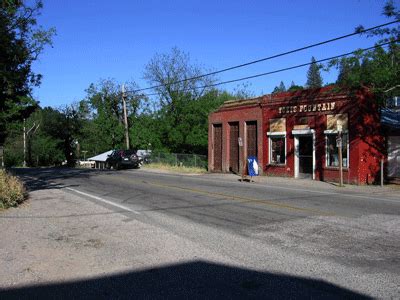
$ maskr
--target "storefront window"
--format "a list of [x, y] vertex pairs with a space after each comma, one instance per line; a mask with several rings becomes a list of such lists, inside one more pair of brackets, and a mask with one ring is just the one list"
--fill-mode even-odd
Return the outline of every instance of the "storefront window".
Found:
[[285, 152], [285, 136], [271, 136], [269, 146], [270, 144], [270, 164], [285, 164], [286, 153]]
[[[327, 151], [326, 164], [329, 167], [339, 167], [339, 154], [337, 144], [337, 134], [329, 134], [326, 136], [326, 140], [327, 144], [326, 147]], [[342, 166], [346, 168], [348, 167], [348, 135], [347, 133], [342, 135]]]

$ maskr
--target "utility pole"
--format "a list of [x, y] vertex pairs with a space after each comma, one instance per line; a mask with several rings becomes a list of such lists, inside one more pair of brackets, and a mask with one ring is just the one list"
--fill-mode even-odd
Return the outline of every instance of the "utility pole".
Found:
[[26, 145], [27, 135], [34, 129], [33, 134], [36, 132], [40, 125], [40, 122], [37, 126], [35, 122], [34, 122], [32, 127], [26, 132], [26, 120], [24, 117], [23, 122], [23, 156], [24, 160], [23, 163], [23, 167], [26, 167]]
[[129, 137], [128, 124], [126, 108], [126, 99], [125, 86], [126, 85], [122, 84], [122, 95], [123, 107], [124, 115], [125, 133], [126, 145], [126, 149], [129, 150]]
[[86, 153], [89, 151], [85, 150], [82, 150], [84, 151], [80, 151], [83, 153], [84, 157], [84, 161], [86, 161]]
[[26, 165], [26, 124], [25, 126], [26, 121], [24, 117], [23, 122], [23, 159], [24, 157], [23, 162], [23, 166], [25, 169]]

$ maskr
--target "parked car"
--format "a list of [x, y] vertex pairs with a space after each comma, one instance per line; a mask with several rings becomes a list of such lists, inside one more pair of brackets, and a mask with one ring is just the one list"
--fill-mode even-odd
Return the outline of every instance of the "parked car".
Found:
[[128, 168], [138, 168], [140, 164], [140, 160], [135, 150], [113, 150], [113, 151], [108, 157], [106, 160], [106, 168], [110, 169], [111, 168], [115, 169]]

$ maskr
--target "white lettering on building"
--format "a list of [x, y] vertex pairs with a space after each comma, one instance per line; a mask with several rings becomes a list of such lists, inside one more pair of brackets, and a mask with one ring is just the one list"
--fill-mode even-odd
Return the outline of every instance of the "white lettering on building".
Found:
[[314, 112], [329, 111], [334, 110], [336, 106], [336, 102], [331, 102], [327, 103], [307, 105], [285, 106], [282, 106], [278, 108], [279, 114], [288, 114], [300, 112]]

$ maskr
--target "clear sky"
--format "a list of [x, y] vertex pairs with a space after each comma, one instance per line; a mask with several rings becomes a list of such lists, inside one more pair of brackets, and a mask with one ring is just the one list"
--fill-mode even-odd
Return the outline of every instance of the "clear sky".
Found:
[[[156, 53], [165, 53], [175, 46], [189, 54], [192, 61], [209, 70], [215, 70], [261, 58], [353, 32], [355, 27], [361, 24], [367, 28], [390, 21], [381, 14], [384, 0], [305, 0], [301, 1], [289, 0], [274, 1], [266, 0], [253, 1], [249, 0], [233, 1], [211, 0], [192, 1], [186, 0], [157, 1], [153, 0], [140, 1], [70, 0], [44, 0], [44, 8], [38, 22], [45, 27], [55, 26], [58, 34], [54, 38], [54, 48], [46, 48], [39, 61], [34, 64], [34, 71], [44, 75], [42, 85], [34, 90], [34, 96], [44, 106], [56, 107], [84, 99], [87, 86], [104, 78], [113, 78], [119, 83], [134, 80], [142, 87], [148, 87], [147, 82], [142, 78], [145, 66]], [[217, 77], [222, 81], [256, 74], [308, 62], [313, 55], [317, 60], [373, 45], [376, 39], [356, 36], [341, 41], [240, 69], [221, 74]], [[282, 80], [288, 87], [293, 79], [296, 84], [305, 85], [307, 67], [301, 69], [280, 73], [248, 81], [250, 90], [257, 96], [268, 93]], [[323, 72], [324, 83], [333, 82], [336, 78], [336, 72], [327, 73]], [[232, 91], [237, 83], [220, 87]]]

